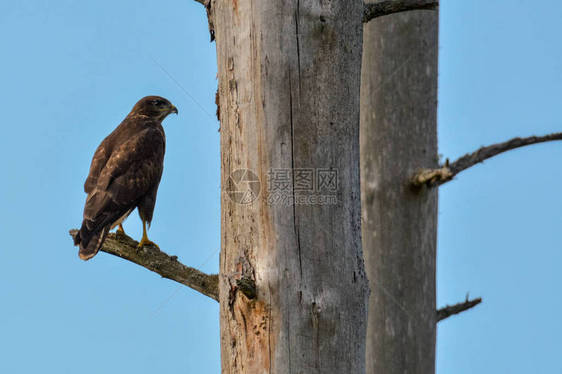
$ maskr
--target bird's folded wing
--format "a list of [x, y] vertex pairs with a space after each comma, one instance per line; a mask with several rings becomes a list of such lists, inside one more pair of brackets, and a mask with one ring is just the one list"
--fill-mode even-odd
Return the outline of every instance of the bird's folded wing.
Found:
[[128, 209], [133, 205], [137, 203], [140, 198], [156, 187], [159, 183], [163, 168], [164, 144], [163, 135], [156, 129], [148, 128], [130, 137], [125, 143], [115, 147], [101, 171], [97, 179], [97, 183], [88, 196], [84, 212], [84, 217], [98, 222], [100, 215], [107, 214], [106, 210], [110, 205]]

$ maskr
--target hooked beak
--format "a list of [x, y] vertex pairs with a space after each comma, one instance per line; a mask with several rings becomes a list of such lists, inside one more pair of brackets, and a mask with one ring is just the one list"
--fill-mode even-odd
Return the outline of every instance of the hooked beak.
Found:
[[175, 113], [177, 116], [178, 112], [178, 110], [173, 104], [170, 110], [170, 113]]

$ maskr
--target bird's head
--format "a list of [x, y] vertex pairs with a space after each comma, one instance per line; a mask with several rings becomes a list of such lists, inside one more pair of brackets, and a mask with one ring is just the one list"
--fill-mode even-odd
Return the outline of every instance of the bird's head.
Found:
[[149, 116], [162, 121], [165, 117], [171, 113], [175, 113], [178, 114], [178, 110], [171, 102], [164, 98], [159, 96], [147, 96], [138, 101], [132, 109], [131, 114], [136, 114]]

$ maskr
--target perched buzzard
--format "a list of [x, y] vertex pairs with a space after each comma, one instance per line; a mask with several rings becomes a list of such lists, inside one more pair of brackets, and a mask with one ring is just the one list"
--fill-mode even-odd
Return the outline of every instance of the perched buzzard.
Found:
[[118, 231], [124, 232], [121, 224], [136, 207], [143, 224], [143, 235], [138, 247], [148, 244], [156, 245], [147, 238], [146, 225], [151, 223], [157, 192], [163, 169], [163, 162], [165, 150], [165, 134], [161, 123], [165, 117], [171, 113], [178, 113], [177, 108], [164, 98], [156, 96], [147, 96], [138, 101], [129, 114], [115, 130], [103, 140], [95, 152], [84, 187], [87, 196], [84, 209], [82, 226], [74, 239], [75, 245], [79, 245], [79, 257], [84, 260], [88, 260], [97, 254], [110, 230], [119, 225]]

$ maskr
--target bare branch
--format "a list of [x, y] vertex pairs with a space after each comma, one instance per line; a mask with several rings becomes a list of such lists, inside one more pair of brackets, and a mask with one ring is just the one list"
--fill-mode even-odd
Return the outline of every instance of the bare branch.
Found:
[[365, 3], [364, 6], [363, 23], [366, 23], [375, 18], [401, 12], [416, 10], [432, 10], [437, 8], [439, 4], [439, 1], [417, 0], [386, 0], [373, 3]]
[[442, 308], [437, 310], [436, 315], [437, 313], [437, 322], [441, 321], [453, 315], [458, 314], [462, 312], [472, 308], [482, 302], [482, 298], [477, 298], [472, 300], [468, 300], [468, 294], [465, 301], [451, 306], [446, 306]]
[[[177, 256], [170, 256], [157, 248], [152, 246], [146, 246], [139, 250], [137, 249], [138, 243], [127, 235], [110, 233], [106, 239], [101, 250], [102, 251], [119, 257], [137, 264], [166, 278], [170, 279], [187, 286], [217, 301], [219, 300], [218, 287], [218, 275], [214, 274], [210, 275], [204, 273], [196, 269], [184, 265], [177, 260]], [[70, 230], [70, 235], [74, 237], [78, 230]]]
[[450, 164], [448, 162], [438, 169], [422, 169], [412, 178], [411, 182], [414, 186], [419, 187], [426, 185], [431, 187], [443, 184], [453, 179], [460, 172], [501, 153], [517, 148], [525, 146], [549, 141], [562, 140], [562, 132], [541, 136], [533, 136], [525, 138], [521, 138], [517, 137], [505, 142], [483, 147], [472, 153], [467, 154]]

